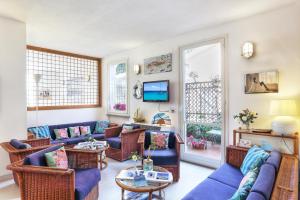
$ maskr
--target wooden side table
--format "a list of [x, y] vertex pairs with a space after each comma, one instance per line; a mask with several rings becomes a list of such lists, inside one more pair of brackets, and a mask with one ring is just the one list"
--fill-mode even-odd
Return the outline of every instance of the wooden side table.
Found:
[[[243, 134], [252, 135], [263, 136], [277, 138], [289, 139], [293, 140], [294, 151], [293, 154], [294, 155], [298, 157], [299, 151], [299, 143], [298, 134], [297, 132], [291, 135], [278, 135], [273, 133], [275, 132], [268, 133], [262, 132], [258, 132], [254, 131], [251, 129], [234, 129], [233, 132], [233, 145], [236, 146], [237, 146], [237, 140], [238, 142], [241, 138]], [[238, 140], [237, 138], [238, 135]]]

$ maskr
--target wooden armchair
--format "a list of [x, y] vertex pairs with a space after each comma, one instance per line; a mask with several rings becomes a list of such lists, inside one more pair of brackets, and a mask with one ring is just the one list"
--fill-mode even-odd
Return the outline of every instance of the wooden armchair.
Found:
[[[169, 149], [161, 150], [151, 150], [151, 159], [153, 160], [154, 164], [155, 165], [160, 166], [167, 169], [168, 170], [172, 173], [174, 181], [178, 181], [180, 177], [180, 145], [184, 143], [180, 135], [172, 132], [170, 132], [169, 135]], [[139, 139], [138, 142], [141, 154], [145, 159], [149, 153], [150, 153], [148, 149], [148, 148], [150, 144], [150, 136], [151, 132], [147, 131], [146, 130], [145, 134], [141, 134]]]
[[24, 161], [19, 161], [8, 166], [7, 169], [11, 170], [16, 173], [19, 180], [19, 185], [21, 197], [22, 200], [58, 200], [73, 200], [77, 199], [84, 200], [98, 200], [98, 183], [100, 180], [100, 172], [98, 168], [98, 152], [94, 151], [89, 151], [74, 149], [66, 149], [68, 160], [69, 168], [65, 169], [53, 168], [45, 166], [45, 159], [42, 157], [45, 153], [53, 151], [61, 147], [60, 145], [57, 145], [32, 154], [26, 157]]
[[[6, 142], [0, 143], [0, 144], [5, 151], [8, 152], [10, 160], [11, 164], [12, 163], [22, 160], [28, 155], [32, 154], [33, 153], [49, 147], [54, 145], [51, 145], [50, 143], [50, 139], [48, 138], [45, 138], [41, 139], [35, 139], [25, 140], [21, 140], [21, 142], [31, 145], [31, 148], [25, 149], [18, 149], [11, 145], [10, 142]], [[18, 184], [18, 180], [15, 174], [13, 172], [14, 179], [16, 184]]]
[[[138, 140], [139, 136], [144, 133], [145, 129], [139, 129], [141, 128], [134, 129], [131, 131], [125, 133], [121, 133], [122, 129], [121, 125], [116, 127], [113, 127], [105, 129], [105, 139], [111, 147], [106, 151], [106, 155], [111, 158], [119, 161], [123, 161], [129, 159], [130, 154], [135, 151], [139, 151], [139, 147]], [[122, 135], [119, 137], [120, 133]]]

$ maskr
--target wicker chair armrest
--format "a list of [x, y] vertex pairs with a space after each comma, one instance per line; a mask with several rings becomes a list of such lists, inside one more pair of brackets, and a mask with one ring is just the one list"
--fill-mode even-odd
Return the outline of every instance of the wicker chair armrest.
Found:
[[110, 122], [109, 127], [115, 127], [120, 126], [116, 123], [111, 123]]
[[121, 133], [122, 137], [126, 135], [128, 135], [136, 133], [140, 133], [140, 134], [144, 132], [146, 130], [144, 129], [133, 129], [133, 130], [126, 132]]
[[231, 146], [227, 146], [226, 151], [226, 161], [227, 163], [232, 165], [238, 168], [241, 166], [244, 159], [249, 149], [240, 147], [229, 145]]
[[66, 151], [68, 159], [69, 167], [73, 169], [77, 169], [90, 168], [96, 168], [98, 167], [99, 157], [100, 150], [90, 150], [72, 149], [66, 149]]
[[184, 144], [184, 142], [182, 138], [179, 134], [175, 134], [176, 141], [176, 143], [183, 144]]
[[49, 144], [49, 145], [39, 146], [26, 149], [15, 149], [10, 151], [10, 153], [23, 153], [30, 152], [34, 152], [48, 148], [52, 146], [55, 146], [59, 144], [54, 144], [56, 145], [52, 144], [53, 145]]
[[106, 128], [104, 134], [105, 134], [105, 138], [116, 137], [121, 133], [122, 129], [122, 127], [120, 126], [113, 126], [115, 127]]
[[27, 137], [28, 141], [30, 139], [35, 139], [36, 137], [34, 134], [28, 131], [27, 133]]
[[40, 138], [38, 139], [22, 140], [22, 142], [26, 143], [32, 146], [33, 147], [41, 146], [45, 145], [49, 145], [50, 143], [50, 138]]
[[74, 170], [72, 169], [68, 169], [56, 168], [44, 166], [43, 166], [23, 165], [23, 160], [16, 162], [7, 166], [7, 169], [10, 170], [17, 172], [23, 172], [34, 173], [47, 174], [65, 175], [73, 173]]

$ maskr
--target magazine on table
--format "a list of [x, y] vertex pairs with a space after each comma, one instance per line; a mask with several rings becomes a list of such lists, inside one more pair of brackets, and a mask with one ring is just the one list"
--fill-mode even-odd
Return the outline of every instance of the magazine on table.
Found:
[[[151, 171], [145, 172], [142, 170], [138, 170], [139, 175], [140, 174], [144, 174], [145, 178], [147, 181], [156, 182], [161, 182], [170, 183], [174, 180], [173, 179], [172, 173], [168, 172], [163, 172]], [[134, 170], [122, 170], [117, 176], [116, 178], [120, 179], [129, 180], [133, 180], [136, 175], [136, 171]]]

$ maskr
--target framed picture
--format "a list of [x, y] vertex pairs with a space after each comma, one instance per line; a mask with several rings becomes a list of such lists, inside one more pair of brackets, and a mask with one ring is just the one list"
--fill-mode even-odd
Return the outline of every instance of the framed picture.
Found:
[[268, 71], [266, 72], [255, 73], [247, 74], [245, 76], [245, 92], [246, 94], [265, 93], [278, 93], [278, 85], [279, 75], [278, 71]]
[[146, 74], [150, 74], [159, 73], [168, 72], [172, 71], [172, 54], [170, 53], [168, 54], [155, 57], [148, 58], [144, 60], [144, 73]]

